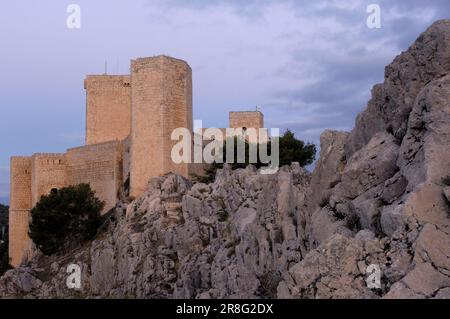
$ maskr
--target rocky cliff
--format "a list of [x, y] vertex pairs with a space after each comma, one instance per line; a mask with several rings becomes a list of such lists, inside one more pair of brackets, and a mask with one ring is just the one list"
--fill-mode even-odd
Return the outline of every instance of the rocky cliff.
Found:
[[[0, 296], [10, 297], [211, 298], [450, 298], [450, 20], [437, 21], [405, 52], [398, 56], [386, 69], [384, 83], [374, 87], [368, 107], [358, 117], [352, 133], [325, 131], [321, 137], [321, 153], [314, 172], [310, 174], [295, 164], [282, 168], [276, 175], [262, 175], [252, 167], [234, 171], [226, 167], [218, 172], [214, 183], [208, 185], [199, 183], [195, 184], [179, 176], [171, 174], [151, 181], [145, 194], [135, 201], [120, 203], [96, 240], [67, 255], [49, 258], [38, 255], [26, 266], [7, 272], [0, 280]], [[67, 264], [76, 263], [82, 266], [82, 286], [79, 291], [66, 288]], [[380, 268], [382, 286], [375, 288], [367, 286], [367, 268], [374, 265]]]

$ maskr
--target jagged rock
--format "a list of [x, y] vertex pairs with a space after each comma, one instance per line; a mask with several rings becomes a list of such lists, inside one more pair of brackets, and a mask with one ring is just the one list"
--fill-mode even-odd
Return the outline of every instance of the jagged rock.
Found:
[[444, 275], [439, 272], [429, 263], [418, 264], [405, 278], [401, 281], [415, 293], [427, 297], [434, 297], [435, 293], [442, 289], [450, 286], [450, 278]]
[[294, 285], [291, 287], [285, 282], [280, 283], [278, 290], [278, 298], [287, 297], [302, 298], [374, 298], [377, 296], [367, 288], [364, 279], [361, 275], [361, 271], [358, 266], [358, 261], [363, 259], [363, 251], [362, 247], [352, 240], [340, 235], [334, 235], [327, 243], [320, 246], [315, 250], [311, 252], [299, 263], [292, 267], [289, 271], [289, 276], [292, 277]]
[[[297, 233], [298, 209], [302, 204], [304, 188], [309, 182], [309, 174], [297, 165], [283, 167], [276, 175], [263, 175], [251, 167], [234, 171], [227, 167], [217, 173], [216, 181], [211, 185], [199, 184], [192, 186], [188, 180], [173, 174], [152, 180], [145, 194], [125, 207], [119, 206], [115, 213], [115, 223], [110, 225], [108, 233], [93, 241], [80, 257], [67, 262], [89, 263], [90, 272], [83, 275], [83, 288], [77, 294], [85, 297], [184, 298], [223, 298], [227, 297], [250, 298], [274, 296], [282, 273], [301, 259], [300, 244]], [[1, 293], [6, 296], [17, 294], [42, 297], [46, 296], [67, 297], [74, 296], [65, 286], [64, 276], [65, 264], [58, 263], [58, 267], [52, 266], [50, 282], [39, 282], [32, 272], [26, 272], [29, 284], [19, 283]], [[15, 270], [9, 276], [16, 278]], [[5, 276], [0, 287], [9, 277]], [[59, 284], [54, 282], [60, 278]]]
[[[348, 137], [348, 133], [335, 131], [325, 131], [320, 138], [320, 157], [316, 164], [316, 168], [313, 173], [311, 179], [311, 185], [308, 194], [308, 204], [310, 207], [310, 213], [314, 212], [317, 205], [320, 205], [323, 200], [323, 194], [326, 190], [331, 189], [341, 181], [341, 176], [344, 170], [347, 161], [345, 155], [344, 148], [345, 142]], [[326, 203], [329, 198], [325, 198]]]
[[421, 89], [430, 82], [447, 74], [450, 70], [450, 36], [449, 32], [450, 20], [442, 20], [435, 23], [426, 30], [408, 50], [397, 57], [390, 65], [386, 67], [384, 84], [375, 86], [372, 92], [372, 98], [366, 110], [358, 115], [355, 127], [350, 134], [349, 141], [346, 145], [346, 154], [348, 158], [369, 142], [376, 133], [384, 131], [391, 132], [400, 141], [406, 133], [408, 116], [415, 100]]
[[415, 258], [416, 262], [422, 261], [431, 263], [438, 270], [450, 277], [450, 238], [449, 234], [439, 229], [436, 225], [430, 224], [426, 224], [423, 228], [415, 243], [416, 247], [416, 256]]
[[450, 204], [450, 187], [446, 187], [445, 189], [444, 187], [443, 194], [445, 197], [448, 203]]
[[371, 139], [369, 143], [351, 157], [343, 173], [342, 180], [342, 186], [345, 197], [353, 199], [390, 178], [399, 170], [396, 163], [399, 146], [397, 145], [394, 137], [390, 134], [384, 133], [378, 133]]
[[401, 173], [397, 173], [391, 178], [385, 182], [383, 189], [381, 193], [380, 198], [384, 204], [391, 204], [401, 196], [405, 191], [408, 184], [407, 180]]
[[404, 206], [395, 204], [393, 205], [384, 207], [381, 216], [381, 227], [385, 235], [392, 236], [395, 232], [395, 231], [404, 225], [406, 221], [406, 216], [404, 210]]
[[[28, 265], [7, 272], [0, 280], [0, 297], [65, 298], [334, 298], [450, 298], [450, 83], [450, 19], [434, 23], [406, 52], [398, 56], [386, 69], [385, 82], [374, 87], [368, 107], [358, 117], [351, 133], [327, 131], [321, 135], [321, 154], [312, 175], [295, 163], [280, 169], [277, 174], [263, 175], [253, 166], [233, 171], [227, 164], [217, 172], [215, 181], [209, 185], [192, 182], [178, 175], [170, 174], [151, 180], [144, 195], [130, 203], [126, 199], [118, 205], [108, 226], [95, 240], [66, 255], [47, 257], [37, 254]], [[80, 264], [82, 271], [82, 287], [79, 291], [66, 288], [67, 264]], [[369, 265], [381, 270], [381, 287], [371, 289], [366, 282]]]

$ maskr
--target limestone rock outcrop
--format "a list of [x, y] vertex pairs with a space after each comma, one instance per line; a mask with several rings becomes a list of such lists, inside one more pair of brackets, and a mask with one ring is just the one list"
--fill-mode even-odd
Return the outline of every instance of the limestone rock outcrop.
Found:
[[[398, 298], [449, 298], [450, 234], [450, 207], [448, 197], [448, 188], [450, 172], [450, 20], [443, 20], [435, 23], [405, 52], [400, 55], [386, 69], [385, 82], [374, 87], [373, 96], [366, 110], [358, 116], [355, 127], [350, 134], [325, 132], [321, 139], [321, 158], [312, 176], [312, 183], [303, 209], [310, 218], [305, 234], [310, 251], [301, 262], [291, 268], [279, 286], [278, 296], [289, 298], [322, 298], [375, 297]], [[367, 270], [370, 265], [377, 265], [381, 271], [381, 289], [367, 289]]]
[[[218, 172], [215, 182], [209, 185], [199, 183], [194, 185], [185, 178], [172, 174], [151, 181], [145, 194], [135, 201], [117, 207], [106, 231], [90, 244], [68, 255], [51, 258], [41, 256], [32, 261], [31, 265], [10, 271], [0, 282], [0, 296], [23, 296], [47, 298], [53, 297], [160, 298], [255, 298], [276, 297], [277, 286], [283, 273], [302, 258], [297, 229], [299, 211], [309, 180], [309, 173], [294, 163], [274, 175], [263, 175], [251, 166], [233, 172], [228, 166]], [[78, 291], [66, 289], [67, 265], [72, 263], [82, 265], [82, 289]]]
[[[252, 166], [234, 171], [227, 167], [218, 171], [215, 182], [208, 185], [199, 183], [193, 184], [188, 180], [173, 174], [152, 180], [143, 196], [131, 202], [122, 201], [96, 240], [69, 254], [50, 258], [37, 256], [27, 265], [7, 272], [0, 280], [0, 297], [173, 298], [450, 298], [450, 19], [435, 22], [406, 52], [400, 55], [386, 69], [385, 83], [374, 86], [373, 96], [366, 110], [359, 115], [352, 133], [327, 131], [321, 135], [321, 154], [312, 175], [295, 163], [273, 175], [262, 175]], [[71, 290], [66, 287], [67, 265], [73, 262], [82, 266], [82, 286], [80, 290]], [[368, 279], [379, 270], [380, 283], [374, 286]]]

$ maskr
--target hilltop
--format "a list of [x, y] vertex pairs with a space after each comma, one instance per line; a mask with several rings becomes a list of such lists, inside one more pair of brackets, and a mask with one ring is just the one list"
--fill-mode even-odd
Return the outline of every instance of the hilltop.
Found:
[[[275, 175], [262, 175], [253, 166], [233, 171], [227, 166], [218, 171], [214, 182], [210, 184], [194, 183], [178, 175], [170, 174], [151, 180], [144, 194], [133, 201], [123, 200], [115, 209], [109, 222], [95, 240], [70, 254], [48, 258], [37, 254], [29, 264], [6, 273], [0, 280], [0, 296], [5, 297], [170, 298], [450, 298], [450, 131], [450, 20], [442, 20], [435, 23], [422, 34], [409, 49], [398, 56], [385, 70], [385, 82], [374, 86], [367, 108], [357, 117], [355, 128], [350, 132], [327, 131], [322, 134], [320, 158], [312, 175], [296, 164], [284, 167]], [[67, 264], [76, 263], [82, 266], [82, 288], [78, 291], [66, 288]], [[379, 269], [381, 276], [380, 287], [369, 287], [366, 281], [368, 269]]]

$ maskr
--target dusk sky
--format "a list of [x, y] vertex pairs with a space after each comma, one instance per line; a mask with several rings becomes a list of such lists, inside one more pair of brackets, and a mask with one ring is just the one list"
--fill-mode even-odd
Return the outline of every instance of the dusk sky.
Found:
[[[64, 152], [67, 148], [83, 145], [85, 125], [85, 94], [83, 86], [85, 74], [103, 74], [106, 60], [109, 74], [128, 74], [130, 59], [163, 54], [186, 60], [193, 69], [194, 91], [194, 119], [202, 119], [205, 127], [223, 127], [227, 125], [228, 112], [234, 110], [254, 110], [258, 105], [265, 115], [266, 126], [292, 130], [303, 140], [318, 143], [320, 134], [325, 129], [349, 130], [353, 127], [356, 114], [365, 108], [373, 85], [383, 80], [384, 66], [409, 46], [435, 19], [450, 18], [450, 0], [387, 0], [381, 1], [369, 0], [251, 1], [200, 0], [192, 1], [170, 0], [109, 1], [103, 0], [33, 0], [2, 1], [0, 8], [0, 115], [0, 202], [7, 203], [9, 194], [9, 158], [13, 155], [30, 155], [36, 152]], [[371, 29], [366, 26], [367, 6], [373, 3], [381, 7], [381, 29]], [[69, 29], [66, 24], [68, 4], [78, 4], [81, 9], [81, 29]]]

